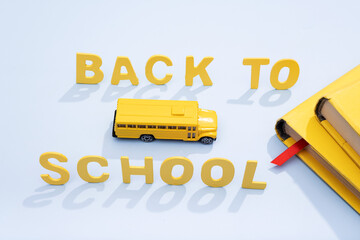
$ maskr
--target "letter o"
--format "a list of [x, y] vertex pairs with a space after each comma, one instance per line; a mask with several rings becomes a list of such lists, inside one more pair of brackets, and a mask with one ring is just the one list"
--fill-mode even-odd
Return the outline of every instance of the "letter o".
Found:
[[[208, 160], [203, 164], [201, 172], [201, 178], [203, 182], [207, 185], [211, 187], [222, 187], [228, 185], [232, 180], [234, 176], [235, 171], [234, 166], [232, 162], [224, 158], [213, 158]], [[217, 179], [213, 179], [211, 175], [211, 169], [215, 166], [220, 166], [223, 170], [223, 174], [221, 178]]]
[[[300, 71], [298, 63], [294, 60], [290, 59], [282, 59], [275, 63], [273, 67], [272, 68], [270, 75], [270, 80], [271, 84], [275, 89], [282, 90], [288, 89], [292, 87], [297, 82], [299, 75]], [[288, 66], [289, 70], [289, 74], [287, 80], [283, 82], [280, 82], [278, 78], [281, 70], [281, 69]]]
[[[165, 159], [161, 165], [160, 170], [160, 175], [163, 181], [168, 184], [173, 185], [182, 185], [186, 183], [192, 178], [193, 174], [193, 170], [194, 170], [192, 162], [188, 159], [184, 157], [171, 157], [166, 159]], [[173, 177], [172, 172], [172, 170], [175, 165], [182, 165], [184, 168], [183, 174], [179, 177]]]
[[164, 78], [160, 79], [156, 78], [153, 74], [153, 67], [156, 62], [160, 61], [164, 62], [167, 66], [172, 66], [172, 61], [167, 57], [163, 55], [155, 55], [151, 57], [150, 57], [146, 64], [145, 69], [145, 74], [148, 80], [152, 83], [157, 85], [161, 85], [165, 84], [171, 80], [172, 76], [172, 74], [166, 74]]

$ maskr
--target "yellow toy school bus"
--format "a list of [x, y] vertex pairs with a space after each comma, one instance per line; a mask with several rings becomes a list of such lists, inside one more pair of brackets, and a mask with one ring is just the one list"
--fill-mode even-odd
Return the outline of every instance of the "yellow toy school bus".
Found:
[[145, 142], [150, 142], [156, 139], [172, 139], [188, 141], [199, 141], [205, 144], [212, 144], [217, 135], [217, 116], [215, 111], [210, 110], [200, 109], [197, 101], [158, 100], [130, 99], [118, 99], [117, 106], [114, 116], [113, 132], [112, 133], [113, 137], [122, 138], [139, 138]]

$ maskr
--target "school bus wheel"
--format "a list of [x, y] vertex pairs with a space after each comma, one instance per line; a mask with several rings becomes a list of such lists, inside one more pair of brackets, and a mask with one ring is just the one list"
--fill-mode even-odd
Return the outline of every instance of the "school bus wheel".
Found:
[[141, 135], [140, 138], [143, 142], [151, 142], [155, 140], [155, 139], [153, 135], [143, 134], [145, 135]]
[[213, 142], [213, 138], [209, 137], [204, 137], [200, 139], [200, 142], [204, 144], [212, 144]]

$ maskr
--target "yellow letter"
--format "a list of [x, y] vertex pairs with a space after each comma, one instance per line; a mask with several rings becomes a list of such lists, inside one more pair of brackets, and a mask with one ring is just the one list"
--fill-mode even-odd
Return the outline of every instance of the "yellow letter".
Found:
[[251, 67], [251, 89], [258, 89], [260, 70], [260, 66], [263, 65], [267, 65], [270, 63], [270, 59], [268, 58], [244, 58], [243, 61], [243, 65], [250, 65]]
[[214, 58], [212, 57], [206, 57], [199, 63], [197, 67], [194, 66], [194, 57], [192, 56], [187, 56], [186, 59], [186, 65], [185, 84], [187, 86], [192, 86], [193, 84], [193, 78], [198, 75], [199, 75], [205, 87], [206, 86], [212, 86], [212, 82], [205, 68], [211, 63]]
[[[299, 76], [299, 71], [300, 71], [298, 63], [294, 60], [290, 59], [283, 59], [274, 64], [272, 68], [270, 76], [270, 80], [271, 84], [275, 89], [282, 90], [288, 89], [292, 87], [297, 81]], [[282, 82], [278, 81], [279, 74], [282, 68], [283, 68], [288, 66], [289, 70], [289, 75], [286, 81]]]
[[[96, 84], [102, 81], [104, 76], [103, 72], [100, 68], [102, 64], [102, 60], [101, 59], [98, 55], [92, 54], [77, 53], [76, 56], [76, 83], [89, 84]], [[90, 71], [94, 72], [94, 75], [90, 77], [86, 76], [86, 71]], [[92, 65], [87, 65], [85, 61], [92, 61]]]
[[[224, 158], [213, 158], [208, 160], [203, 164], [201, 172], [201, 177], [203, 182], [207, 185], [211, 187], [222, 187], [228, 185], [232, 180], [233, 179], [235, 170], [234, 171], [234, 166], [231, 161], [228, 160]], [[223, 174], [221, 178], [217, 179], [213, 179], [211, 175], [211, 169], [215, 166], [219, 166], [223, 169]]]
[[104, 157], [98, 156], [85, 156], [78, 161], [77, 168], [78, 173], [81, 178], [85, 181], [90, 183], [94, 183], [105, 182], [109, 177], [109, 173], [104, 173], [100, 176], [99, 177], [95, 177], [89, 174], [87, 168], [87, 167], [90, 162], [94, 162], [98, 163], [103, 167], [108, 166], [108, 162], [107, 161]]
[[145, 163], [144, 167], [132, 166], [130, 168], [129, 162], [129, 158], [127, 157], [121, 157], [122, 172], [123, 178], [123, 182], [126, 183], [130, 183], [130, 175], [145, 175], [145, 181], [148, 185], [149, 184], [153, 183], [153, 158], [151, 157], [145, 157]]
[[[125, 56], [121, 57], [117, 57], [111, 81], [111, 84], [116, 85], [118, 85], [120, 80], [130, 80], [133, 86], [134, 85], [138, 85], [139, 82], [135, 72], [128, 57], [123, 57]], [[124, 65], [125, 69], [126, 67], [127, 73], [121, 73], [121, 69]]]
[[166, 75], [163, 79], [159, 79], [154, 76], [152, 71], [153, 67], [156, 62], [160, 61], [164, 62], [167, 66], [172, 66], [172, 62], [171, 62], [170, 58], [167, 57], [162, 55], [155, 55], [151, 57], [150, 57], [145, 67], [145, 74], [148, 80], [152, 83], [157, 85], [161, 85], [165, 84], [171, 80], [172, 76], [172, 74], [166, 74]]
[[[188, 159], [184, 157], [173, 157], [165, 159], [161, 165], [160, 171], [160, 175], [163, 181], [168, 184], [173, 185], [182, 185], [186, 183], [192, 178], [193, 174], [193, 170], [194, 170], [192, 162]], [[183, 174], [179, 177], [173, 177], [172, 174], [172, 170], [175, 165], [182, 165], [184, 168]]]
[[60, 174], [60, 178], [56, 179], [52, 178], [49, 174], [42, 174], [40, 175], [43, 180], [47, 183], [53, 185], [62, 185], [68, 182], [70, 175], [68, 171], [64, 168], [60, 166], [53, 164], [48, 161], [48, 159], [53, 158], [57, 159], [60, 162], [67, 162], [67, 159], [63, 154], [55, 152], [46, 152], [41, 155], [39, 160], [42, 167], [43, 167], [48, 170], [56, 172]]
[[254, 182], [253, 180], [257, 164], [257, 161], [247, 161], [246, 167], [243, 179], [242, 188], [259, 189], [265, 189], [266, 185], [266, 182]]

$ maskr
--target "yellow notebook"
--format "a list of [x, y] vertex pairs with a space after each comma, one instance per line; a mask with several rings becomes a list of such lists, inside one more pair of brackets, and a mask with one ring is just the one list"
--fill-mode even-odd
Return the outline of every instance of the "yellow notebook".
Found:
[[353, 160], [360, 168], [360, 97], [360, 81], [357, 82], [343, 89], [337, 91], [331, 94], [327, 94], [318, 101], [315, 111], [319, 121], [328, 132], [348, 154]]
[[302, 138], [303, 138], [310, 144], [303, 150], [296, 154], [320, 177], [352, 207], [360, 214], [360, 169], [343, 149], [325, 129], [317, 119], [315, 112], [315, 108], [319, 100], [327, 94], [335, 92], [338, 90], [360, 81], [360, 64], [358, 66], [323, 89], [305, 101], [280, 119], [276, 125], [276, 129], [279, 139], [283, 141], [285, 145], [289, 147]]

